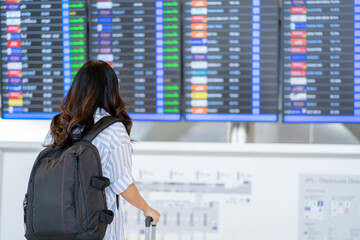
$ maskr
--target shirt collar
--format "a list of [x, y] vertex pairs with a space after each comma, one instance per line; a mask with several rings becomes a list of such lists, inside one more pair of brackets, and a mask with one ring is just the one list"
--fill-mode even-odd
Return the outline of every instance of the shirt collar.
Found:
[[98, 107], [95, 113], [95, 116], [103, 116], [101, 117], [106, 116], [110, 116], [110, 114], [104, 110], [104, 109], [99, 107], [99, 109]]

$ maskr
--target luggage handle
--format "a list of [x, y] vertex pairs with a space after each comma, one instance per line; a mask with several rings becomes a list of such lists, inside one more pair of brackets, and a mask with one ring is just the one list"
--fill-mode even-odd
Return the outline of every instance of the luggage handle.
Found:
[[150, 240], [150, 224], [151, 226], [151, 240], [156, 240], [156, 225], [151, 225], [152, 220], [153, 221], [152, 217], [147, 217], [145, 220], [145, 240]]

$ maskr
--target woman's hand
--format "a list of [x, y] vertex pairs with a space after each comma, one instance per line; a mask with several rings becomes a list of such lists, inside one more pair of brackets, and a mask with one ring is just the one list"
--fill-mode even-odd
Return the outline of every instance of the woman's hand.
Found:
[[148, 207], [144, 212], [144, 216], [147, 217], [152, 217], [153, 221], [152, 220], [151, 225], [155, 225], [159, 222], [160, 214], [160, 213], [150, 207]]
[[148, 205], [144, 199], [143, 199], [135, 185], [136, 184], [131, 184], [125, 191], [121, 193], [121, 196], [127, 201], [137, 208], [143, 211], [145, 217], [150, 217], [154, 218], [150, 225], [155, 225], [159, 222], [160, 214], [160, 213], [148, 206]]

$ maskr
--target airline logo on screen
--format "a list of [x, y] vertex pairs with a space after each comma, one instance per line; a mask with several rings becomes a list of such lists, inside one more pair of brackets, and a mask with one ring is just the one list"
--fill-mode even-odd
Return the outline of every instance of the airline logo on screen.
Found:
[[22, 68], [21, 55], [22, 51], [21, 46], [22, 46], [21, 35], [21, 16], [19, 0], [6, 0], [6, 26], [7, 48], [7, 57], [8, 63], [7, 63], [8, 91], [8, 98], [9, 112], [22, 112], [23, 108], [23, 99], [22, 86], [19, 84], [22, 84]]
[[191, 4], [191, 41], [192, 45], [191, 49], [192, 59], [191, 66], [193, 75], [191, 79], [192, 83], [191, 90], [192, 90], [191, 97], [192, 113], [197, 114], [204, 114], [208, 113], [208, 108], [207, 75], [207, 70], [208, 66], [207, 61], [207, 55], [208, 51], [207, 49], [208, 35], [207, 28], [208, 30], [207, 9], [207, 1], [192, 1]]
[[[290, 18], [290, 25], [291, 29], [290, 34], [291, 37], [290, 42], [291, 47], [290, 48], [291, 53], [290, 62], [290, 77], [291, 88], [290, 99], [292, 102], [292, 106], [297, 107], [297, 108], [292, 110], [294, 114], [306, 114], [307, 87], [305, 86], [307, 82], [307, 65], [306, 61], [307, 45], [307, 33], [306, 28], [307, 14], [307, 7], [291, 7], [290, 10], [291, 13]], [[296, 1], [296, 4], [304, 4], [303, 1]]]
[[[96, 3], [96, 7], [98, 10], [97, 27], [98, 35], [99, 39], [103, 39], [104, 38], [108, 39], [112, 39], [115, 37], [111, 31], [116, 29], [112, 23], [114, 22], [112, 16], [113, 11], [112, 10], [113, 7], [118, 7], [119, 4], [115, 3], [111, 1], [105, 2], [107, 1], [100, 1]], [[100, 50], [97, 58], [102, 60], [108, 63], [111, 67], [115, 67], [113, 62], [114, 60], [113, 50], [111, 47], [113, 44], [113, 40], [102, 40], [98, 40], [98, 45], [102, 47], [98, 49]]]

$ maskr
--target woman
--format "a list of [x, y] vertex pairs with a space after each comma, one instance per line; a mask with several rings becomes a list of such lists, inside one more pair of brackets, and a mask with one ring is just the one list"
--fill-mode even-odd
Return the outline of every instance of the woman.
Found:
[[64, 99], [60, 107], [61, 113], [55, 116], [52, 121], [50, 131], [44, 143], [56, 149], [66, 146], [70, 140], [70, 129], [77, 125], [81, 126], [84, 130], [88, 129], [96, 122], [103, 117], [109, 115], [121, 118], [126, 124], [118, 122], [103, 130], [92, 142], [97, 148], [100, 155], [102, 168], [104, 176], [109, 178], [111, 182], [110, 186], [105, 189], [106, 193], [106, 199], [108, 208], [114, 212], [114, 220], [107, 228], [104, 240], [124, 240], [123, 221], [121, 206], [118, 210], [117, 205], [116, 195], [120, 195], [131, 204], [143, 211], [145, 217], [149, 216], [153, 218], [152, 224], [155, 225], [159, 220], [160, 214], [155, 210], [151, 208], [141, 196], [134, 184], [134, 180], [131, 174], [132, 158], [131, 160], [132, 147], [129, 136], [131, 131], [132, 121], [125, 110], [125, 104], [119, 93], [118, 79], [113, 69], [106, 62], [100, 61], [87, 61], [80, 69], [76, 75], [69, 91], [67, 95]]

